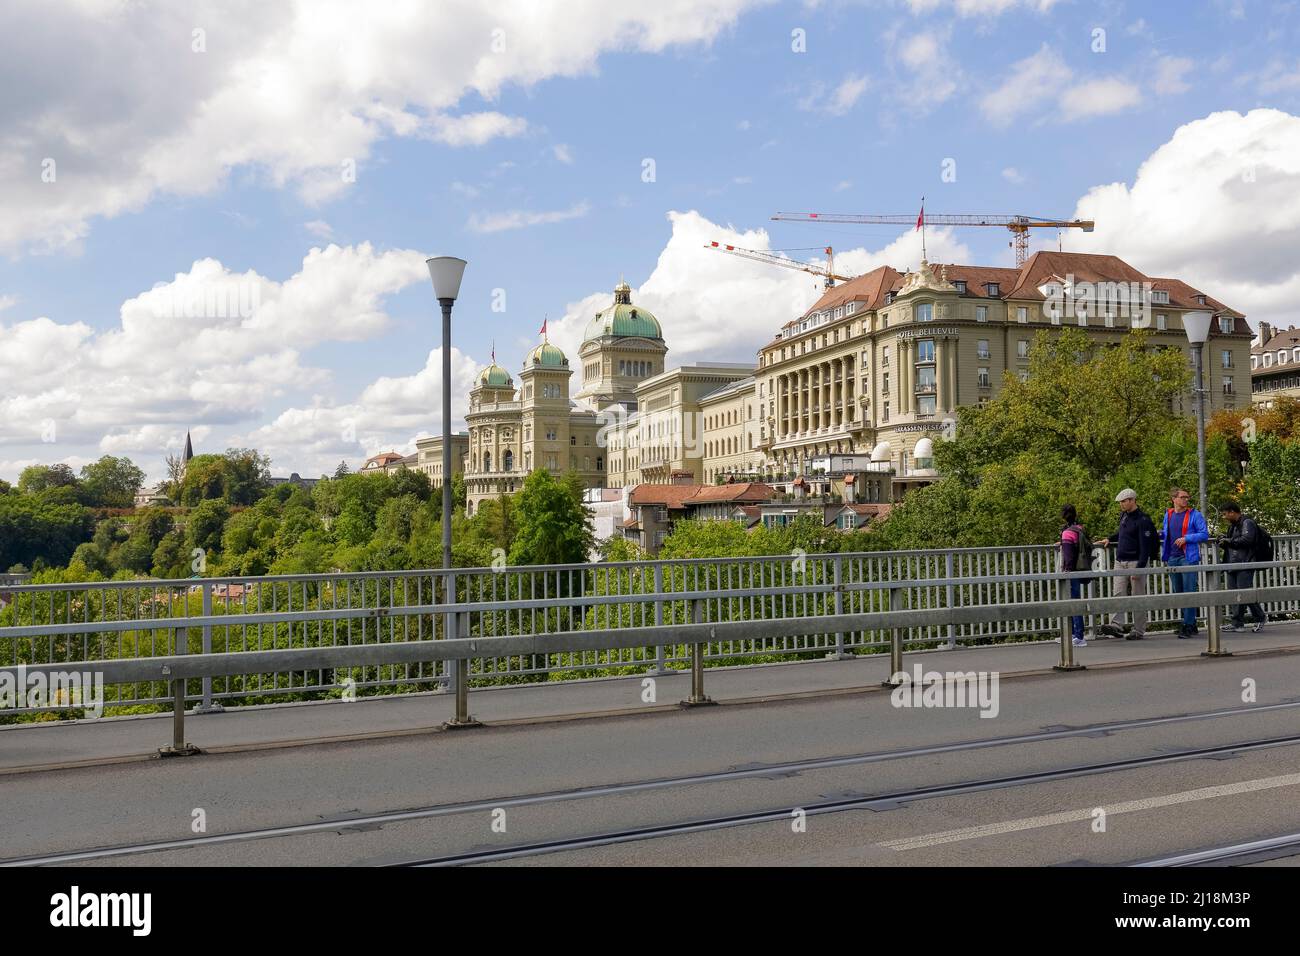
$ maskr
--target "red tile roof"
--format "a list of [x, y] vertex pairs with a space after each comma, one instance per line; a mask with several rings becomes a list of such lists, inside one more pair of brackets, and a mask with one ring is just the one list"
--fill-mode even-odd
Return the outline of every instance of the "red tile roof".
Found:
[[699, 491], [685, 503], [691, 505], [720, 502], [763, 501], [771, 499], [776, 493], [775, 489], [764, 483], [757, 482], [735, 483], [700, 487]]
[[683, 509], [683, 502], [705, 486], [695, 484], [641, 484], [632, 489], [629, 499], [630, 506], [660, 506], [672, 509]]
[[629, 500], [631, 506], [659, 506], [671, 509], [683, 509], [694, 505], [715, 503], [765, 501], [775, 496], [775, 489], [761, 482], [749, 482], [718, 485], [681, 484], [640, 484], [632, 490]]

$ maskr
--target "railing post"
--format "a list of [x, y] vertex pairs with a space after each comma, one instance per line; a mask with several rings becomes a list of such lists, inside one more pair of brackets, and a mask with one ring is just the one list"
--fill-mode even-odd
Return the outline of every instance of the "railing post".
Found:
[[[444, 660], [443, 665], [444, 675], [446, 679], [446, 692], [451, 693], [457, 693], [459, 669], [452, 661]], [[456, 587], [455, 573], [446, 573], [441, 576], [443, 584], [443, 605], [455, 604]], [[443, 612], [443, 635], [444, 639], [452, 637], [456, 629], [453, 613]]]
[[[705, 643], [697, 641], [692, 645], [691, 678], [691, 697], [680, 702], [680, 706], [688, 707], [713, 705], [717, 702], [708, 698], [704, 691], [704, 661]], [[691, 600], [692, 622], [697, 624], [703, 622], [704, 614], [703, 600], [697, 598]], [[710, 628], [710, 638], [714, 637], [714, 629]]]
[[[902, 680], [896, 680], [896, 675], [903, 673], [902, 654], [902, 642], [899, 628], [894, 625], [891, 629], [890, 648], [890, 670], [888, 678], [882, 682], [882, 686], [891, 687], [898, 687]], [[902, 609], [902, 588], [889, 588], [889, 611], [893, 612]]]
[[[194, 710], [195, 714], [219, 713], [223, 711], [223, 707], [219, 704], [214, 702], [212, 696], [212, 679], [209, 675], [201, 678], [201, 700]], [[202, 599], [202, 613], [204, 617], [210, 617], [212, 613], [212, 586], [210, 582], [205, 581], [200, 584]], [[208, 655], [212, 653], [212, 624], [203, 624], [202, 629], [202, 639], [201, 654]]]
[[172, 677], [170, 683], [173, 699], [173, 740], [172, 745], [159, 750], [159, 757], [172, 757], [193, 755], [199, 753], [198, 748], [185, 742], [185, 679], [180, 677]]
[[[458, 658], [454, 661], [455, 681], [455, 716], [444, 724], [445, 730], [483, 727], [482, 723], [469, 714], [468, 705], [468, 678], [469, 660], [465, 658]], [[446, 615], [453, 626], [451, 637], [470, 636], [470, 618], [468, 612]]]
[[[949, 550], [945, 555], [945, 577], [951, 582], [954, 577], [954, 554]], [[947, 650], [955, 649], [955, 640], [956, 626], [952, 621], [947, 626]], [[955, 586], [950, 582], [946, 587], [946, 605], [950, 610], [954, 607], [955, 597]]]
[[[833, 596], [833, 613], [838, 616], [843, 614], [843, 582], [842, 557], [837, 554], [832, 558], [832, 582], [834, 587]], [[837, 660], [843, 660], [853, 657], [854, 655], [846, 653], [844, 643], [844, 633], [841, 629], [835, 633], [835, 651], [827, 654], [827, 658]]]
[[[1200, 655], [1208, 657], [1225, 657], [1232, 656], [1231, 652], [1224, 649], [1222, 645], [1220, 616], [1219, 612], [1220, 606], [1215, 604], [1207, 604], [1207, 649]], [[1217, 549], [1206, 547], [1202, 553], [1203, 563], [1210, 568], [1205, 574], [1206, 585], [1204, 591], [1211, 592], [1218, 590]], [[1211, 542], [1207, 540], [1204, 544], [1208, 546]]]
[[[654, 623], [657, 629], [663, 626], [664, 620], [664, 607], [663, 568], [662, 564], [656, 563], [654, 567]], [[651, 674], [657, 676], [666, 673], [664, 647], [661, 643], [655, 646], [654, 664]]]
[[[1073, 652], [1071, 618], [1075, 615], [1066, 614], [1062, 619], [1060, 642], [1061, 650], [1059, 663], [1052, 668], [1057, 671], [1073, 671], [1086, 669], [1084, 666], [1075, 662]], [[1058, 600], [1065, 600], [1069, 593], [1069, 585], [1067, 580], [1058, 578]], [[1061, 593], [1062, 589], [1067, 593], [1064, 597]]]

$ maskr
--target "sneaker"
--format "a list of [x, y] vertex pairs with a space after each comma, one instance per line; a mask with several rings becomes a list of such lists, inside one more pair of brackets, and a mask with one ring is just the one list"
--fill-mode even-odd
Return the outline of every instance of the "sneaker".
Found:
[[1109, 637], [1119, 638], [1123, 636], [1123, 631], [1116, 625], [1107, 623], [1098, 627], [1095, 636], [1096, 640], [1104, 636]]
[[1144, 633], [1134, 632], [1129, 632], [1125, 634], [1125, 640], [1140, 640], [1144, 639], [1145, 635]]
[[1181, 639], [1194, 639], [1200, 636], [1199, 630], [1192, 629], [1194, 630], [1183, 630], [1177, 635]]
[[1260, 633], [1265, 625], [1266, 621], [1257, 621], [1251, 628], [1252, 633]]
[[1226, 628], [1227, 632], [1238, 633], [1242, 633], [1245, 629], [1243, 625], [1235, 623], [1231, 623]]
[[1081, 638], [1072, 638], [1072, 645], [1076, 647], [1086, 647], [1087, 643], [1085, 639]]

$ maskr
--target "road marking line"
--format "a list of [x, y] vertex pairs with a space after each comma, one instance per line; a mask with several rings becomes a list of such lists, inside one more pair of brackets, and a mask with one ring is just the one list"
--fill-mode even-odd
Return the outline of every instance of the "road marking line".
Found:
[[[880, 846], [900, 851], [910, 850], [990, 836], [1092, 819], [1094, 808], [1081, 810], [1069, 811], [969, 827], [883, 842]], [[1300, 785], [1300, 773], [1296, 773], [1196, 789], [1124, 802], [1110, 806], [1102, 805], [1108, 815], [1134, 812], [1277, 788]]]

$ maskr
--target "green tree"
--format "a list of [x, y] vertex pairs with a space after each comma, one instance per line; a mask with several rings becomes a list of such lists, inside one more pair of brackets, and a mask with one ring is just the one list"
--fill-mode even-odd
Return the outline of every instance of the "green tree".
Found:
[[527, 477], [518, 496], [518, 530], [510, 550], [510, 561], [514, 564], [548, 564], [585, 562], [594, 544], [593, 520], [581, 501], [581, 480], [571, 475], [557, 481], [545, 470], [536, 470]]
[[107, 455], [81, 469], [81, 485], [84, 502], [90, 506], [124, 508], [131, 507], [136, 493], [144, 483], [145, 473], [128, 458]]
[[1027, 381], [1007, 373], [999, 397], [982, 411], [962, 409], [954, 442], [941, 442], [936, 448], [936, 465], [944, 474], [954, 474], [969, 484], [983, 462], [1006, 459], [1021, 451], [1051, 452], [1079, 462], [1097, 477], [1107, 476], [1138, 457], [1153, 440], [1185, 424], [1172, 412], [1173, 400], [1187, 389], [1191, 373], [1181, 350], [1150, 348], [1145, 330], [1132, 331], [1113, 346], [1094, 342], [1078, 329], [1065, 329], [1054, 337], [1041, 330], [1031, 351]]
[[205, 500], [191, 511], [187, 518], [185, 530], [186, 550], [192, 553], [196, 549], [201, 549], [210, 564], [220, 557], [223, 530], [230, 515], [229, 508], [223, 500]]
[[157, 578], [166, 579], [177, 579], [191, 576], [191, 562], [189, 552], [186, 550], [184, 536], [180, 531], [172, 530], [163, 537], [152, 554], [152, 575]]
[[51, 465], [33, 465], [23, 469], [19, 477], [18, 491], [23, 494], [38, 494], [49, 489], [63, 487], [77, 487], [78, 479], [70, 466], [62, 463]]

